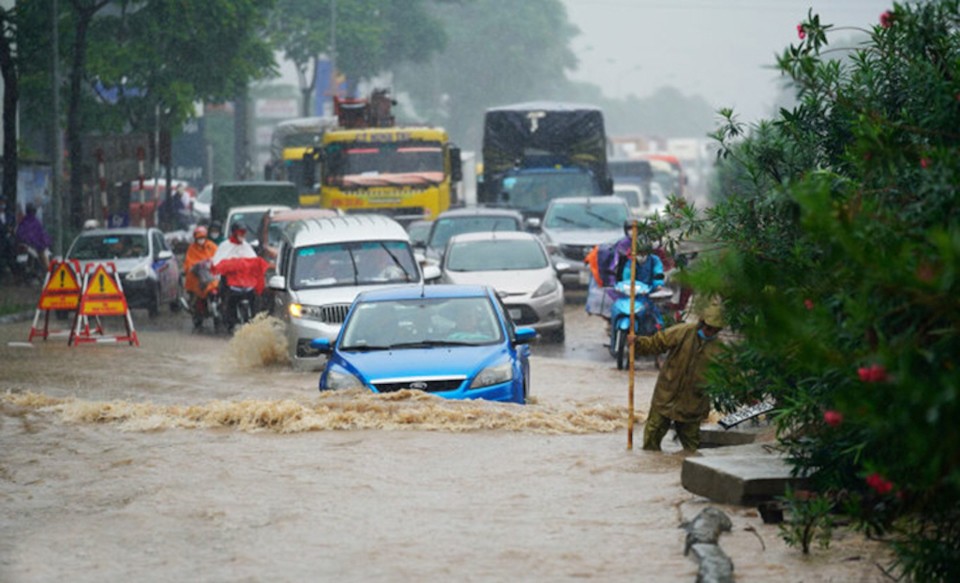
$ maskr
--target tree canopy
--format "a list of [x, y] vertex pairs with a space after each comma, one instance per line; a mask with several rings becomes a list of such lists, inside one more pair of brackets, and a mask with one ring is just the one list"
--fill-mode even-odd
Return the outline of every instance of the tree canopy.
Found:
[[917, 581], [954, 581], [960, 579], [960, 353], [960, 206], [956, 189], [960, 179], [960, 1], [897, 5], [866, 31], [868, 41], [855, 47], [827, 47], [834, 30], [813, 13], [798, 26], [799, 42], [784, 50], [777, 64], [797, 92], [797, 105], [750, 128], [740, 125], [730, 110], [716, 136], [724, 145], [716, 202], [704, 224], [715, 247], [692, 272], [691, 280], [701, 295], [720, 295], [739, 337], [710, 374], [715, 404], [723, 410], [772, 396], [779, 436], [798, 472], [809, 477], [814, 493], [789, 498], [797, 523], [809, 517], [827, 523], [831, 507], [852, 514], [869, 534], [884, 535], [897, 551], [895, 570]]

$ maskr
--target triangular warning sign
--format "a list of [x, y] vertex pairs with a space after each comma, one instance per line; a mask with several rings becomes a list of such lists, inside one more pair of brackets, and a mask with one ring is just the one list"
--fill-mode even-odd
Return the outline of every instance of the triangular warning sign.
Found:
[[66, 263], [60, 263], [52, 275], [43, 291], [44, 293], [53, 292], [51, 293], [64, 292], [79, 292], [80, 288], [79, 284], [73, 272]]
[[107, 297], [122, 295], [112, 275], [108, 274], [104, 266], [100, 264], [90, 279], [84, 292], [84, 298]]

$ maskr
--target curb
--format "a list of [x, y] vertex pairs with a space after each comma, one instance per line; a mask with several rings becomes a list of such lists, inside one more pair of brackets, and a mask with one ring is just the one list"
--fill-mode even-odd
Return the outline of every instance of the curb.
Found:
[[34, 315], [34, 311], [30, 310], [32, 311], [27, 311], [0, 316], [0, 324], [8, 324], [20, 322], [25, 321], [32, 319]]

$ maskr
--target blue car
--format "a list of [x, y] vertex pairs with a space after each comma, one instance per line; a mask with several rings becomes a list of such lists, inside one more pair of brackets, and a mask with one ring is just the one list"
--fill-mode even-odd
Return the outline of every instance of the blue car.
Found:
[[420, 390], [449, 399], [481, 399], [525, 404], [529, 393], [529, 342], [537, 336], [533, 328], [515, 328], [492, 287], [472, 285], [433, 285], [401, 287], [366, 292], [357, 296], [334, 343], [326, 339], [315, 339], [311, 346], [329, 356], [318, 386], [321, 391], [364, 387], [375, 392], [384, 393], [407, 389]]

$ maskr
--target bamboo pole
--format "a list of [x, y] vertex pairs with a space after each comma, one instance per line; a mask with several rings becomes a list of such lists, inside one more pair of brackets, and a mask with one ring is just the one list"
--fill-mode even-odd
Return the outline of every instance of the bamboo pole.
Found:
[[630, 261], [630, 297], [629, 330], [626, 343], [628, 352], [628, 427], [627, 450], [633, 450], [633, 431], [635, 422], [634, 401], [635, 378], [634, 374], [635, 364], [635, 352], [634, 348], [635, 336], [636, 274], [636, 256], [638, 229], [637, 222], [633, 221], [631, 229], [631, 244], [629, 253]]

